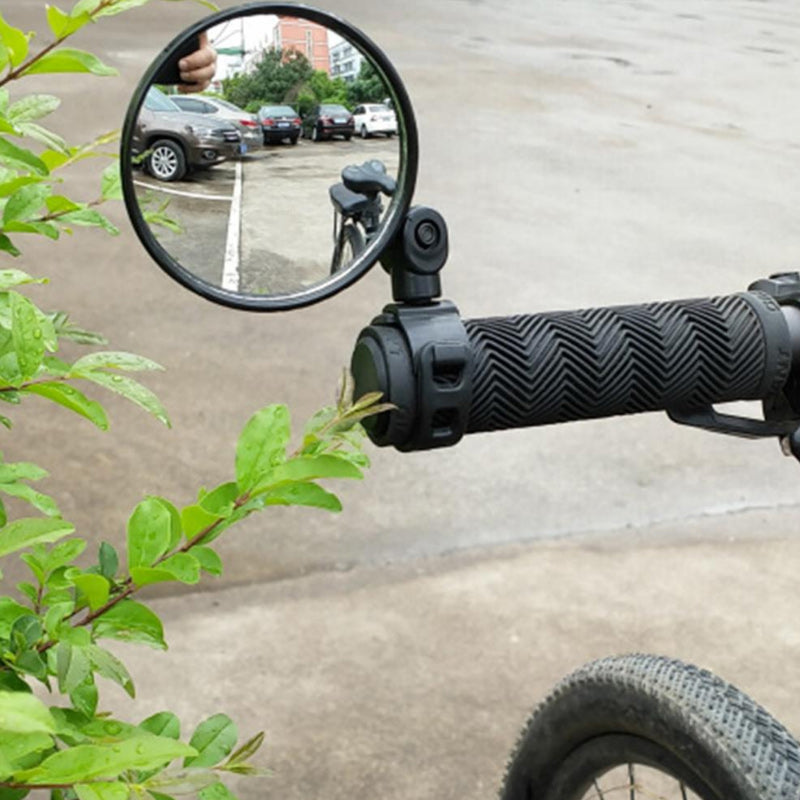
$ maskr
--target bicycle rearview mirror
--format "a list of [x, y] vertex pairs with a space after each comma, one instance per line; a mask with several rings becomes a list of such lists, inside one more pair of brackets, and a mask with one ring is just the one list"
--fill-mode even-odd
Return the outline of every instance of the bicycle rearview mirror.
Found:
[[127, 211], [146, 250], [171, 277], [207, 299], [236, 308], [266, 311], [290, 309], [316, 302], [336, 293], [363, 275], [393, 240], [408, 211], [416, 177], [417, 140], [412, 108], [399, 76], [382, 51], [357, 29], [325, 11], [283, 3], [251, 3], [207, 17], [180, 34], [161, 52], [141, 80], [128, 109], [122, 137], [122, 181]]

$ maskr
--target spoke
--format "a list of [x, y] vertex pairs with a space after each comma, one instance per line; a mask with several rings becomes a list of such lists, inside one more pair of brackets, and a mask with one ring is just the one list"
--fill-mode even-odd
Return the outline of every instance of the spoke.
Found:
[[629, 796], [630, 800], [636, 800], [636, 791], [634, 771], [634, 767], [633, 763], [628, 763], [628, 774], [630, 783], [630, 787]]
[[592, 780], [593, 782], [595, 790], [599, 799], [600, 800], [605, 800], [605, 797], [600, 787], [596, 778]]
[[685, 783], [681, 782], [680, 783], [680, 787], [682, 800], [688, 800]]

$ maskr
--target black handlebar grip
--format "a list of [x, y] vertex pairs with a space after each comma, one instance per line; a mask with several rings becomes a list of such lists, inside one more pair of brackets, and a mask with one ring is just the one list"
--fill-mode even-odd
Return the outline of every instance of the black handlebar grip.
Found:
[[784, 386], [791, 364], [789, 328], [777, 302], [763, 292], [749, 292], [724, 297], [464, 321], [472, 352], [472, 396], [466, 431], [470, 433], [668, 409], [689, 409], [726, 401], [769, 398]]

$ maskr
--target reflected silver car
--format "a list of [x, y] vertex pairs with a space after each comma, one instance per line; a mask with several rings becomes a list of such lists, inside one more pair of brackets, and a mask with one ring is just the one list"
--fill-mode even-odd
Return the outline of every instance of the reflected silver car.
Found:
[[173, 95], [169, 98], [184, 111], [199, 114], [213, 115], [234, 124], [239, 131], [244, 145], [242, 152], [246, 152], [262, 148], [263, 142], [260, 124], [256, 116], [222, 99], [203, 95], [199, 96]]

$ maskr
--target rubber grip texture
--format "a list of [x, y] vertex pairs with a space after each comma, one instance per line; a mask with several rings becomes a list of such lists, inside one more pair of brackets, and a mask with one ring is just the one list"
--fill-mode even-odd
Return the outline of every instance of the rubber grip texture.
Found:
[[785, 380], [788, 363], [775, 361], [771, 353], [785, 345], [786, 325], [765, 324], [765, 318], [781, 314], [771, 299], [757, 292], [730, 296], [563, 312], [468, 320], [464, 322], [473, 352], [472, 398], [466, 432], [470, 433], [668, 409], [694, 408], [725, 401], [764, 398]]

